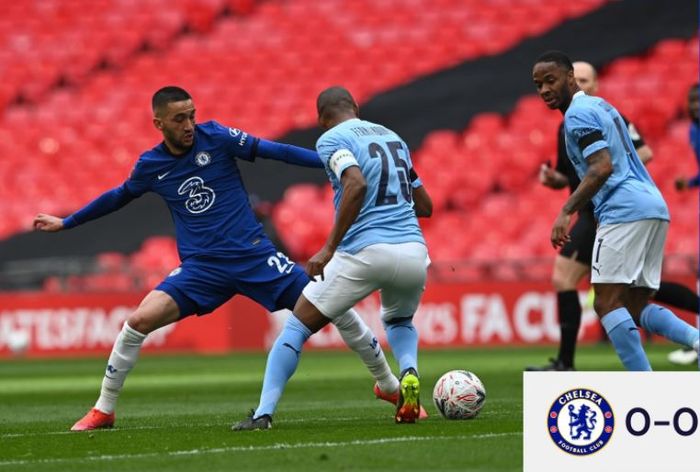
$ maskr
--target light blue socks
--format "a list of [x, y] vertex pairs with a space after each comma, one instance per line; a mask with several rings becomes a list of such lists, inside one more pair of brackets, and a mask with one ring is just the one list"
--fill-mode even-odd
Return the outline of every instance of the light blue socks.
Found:
[[399, 370], [402, 374], [408, 367], [417, 370], [418, 334], [412, 322], [412, 318], [401, 318], [403, 319], [393, 320], [388, 323], [385, 322], [385, 329], [387, 337], [387, 341], [391, 348], [394, 356], [399, 364]]
[[698, 329], [679, 318], [671, 311], [661, 306], [654, 304], [649, 304], [642, 310], [640, 322], [642, 327], [655, 334], [659, 334], [667, 339], [679, 344], [693, 348], [699, 337]]
[[292, 314], [288, 318], [282, 331], [275, 341], [268, 355], [260, 402], [254, 416], [256, 418], [266, 414], [272, 416], [276, 409], [277, 404], [289, 379], [296, 370], [303, 345], [312, 333], [307, 327]]
[[617, 353], [625, 368], [629, 371], [650, 371], [652, 370], [647, 357], [641, 343], [641, 337], [637, 327], [627, 309], [622, 307], [609, 312], [601, 318], [601, 322]]

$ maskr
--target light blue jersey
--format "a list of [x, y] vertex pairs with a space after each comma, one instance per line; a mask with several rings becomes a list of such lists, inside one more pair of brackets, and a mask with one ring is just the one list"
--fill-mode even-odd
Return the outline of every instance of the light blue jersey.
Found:
[[650, 219], [670, 220], [668, 208], [662, 196], [636, 152], [622, 117], [617, 110], [601, 98], [589, 96], [580, 91], [575, 94], [565, 116], [564, 122], [567, 154], [581, 180], [589, 169], [587, 159], [597, 151], [607, 148], [611, 156], [613, 171], [605, 183], [592, 199], [598, 224], [615, 224]]
[[351, 119], [337, 125], [323, 134], [317, 142], [316, 147], [335, 192], [334, 203], [337, 212], [342, 196], [342, 187], [340, 177], [345, 169], [358, 164], [367, 184], [367, 191], [359, 215], [342, 240], [338, 250], [353, 254], [372, 244], [416, 242], [425, 243], [412, 203], [412, 189], [422, 185], [419, 179], [412, 179], [412, 163], [407, 145], [396, 133], [380, 125], [358, 119]]

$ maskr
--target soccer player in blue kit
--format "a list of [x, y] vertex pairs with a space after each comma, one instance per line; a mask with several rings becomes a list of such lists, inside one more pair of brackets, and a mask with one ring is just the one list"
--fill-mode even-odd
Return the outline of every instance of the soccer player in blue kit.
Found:
[[[136, 362], [143, 342], [150, 332], [193, 314], [203, 315], [211, 312], [238, 293], [247, 296], [271, 311], [293, 308], [310, 279], [306, 273], [275, 248], [263, 232], [261, 225], [255, 218], [236, 163], [236, 158], [252, 161], [257, 157], [275, 159], [298, 165], [319, 168], [323, 166], [315, 152], [254, 137], [238, 129], [225, 127], [214, 121], [195, 124], [195, 108], [190, 95], [182, 88], [170, 86], [156, 91], [152, 101], [154, 126], [163, 133], [163, 142], [141, 155], [128, 179], [121, 185], [107, 192], [65, 219], [41, 213], [35, 217], [34, 225], [37, 230], [53, 232], [71, 228], [115, 211], [147, 192], [155, 192], [166, 201], [174, 221], [181, 264], [143, 299], [139, 307], [126, 320], [110, 355], [99, 398], [92, 409], [71, 428], [74, 432], [114, 426], [116, 400], [127, 375]], [[349, 308], [334, 324], [347, 344], [360, 355], [384, 393], [398, 391], [399, 385], [371, 331], [356, 313]]]
[[601, 98], [586, 95], [577, 85], [570, 59], [560, 51], [551, 51], [539, 57], [533, 66], [532, 77], [540, 96], [549, 108], [560, 110], [564, 115], [564, 128], [567, 154], [581, 182], [564, 205], [552, 228], [551, 240], [554, 247], [560, 247], [570, 240], [568, 232], [572, 215], [592, 200], [597, 224], [590, 278], [595, 292], [594, 308], [623, 365], [629, 371], [650, 371], [651, 367], [643, 348], [636, 322], [647, 330], [680, 344], [698, 349], [698, 330], [677, 317], [670, 310], [649, 302], [652, 293], [659, 288], [664, 246], [670, 218], [666, 204], [635, 150], [628, 132], [618, 111]]
[[259, 406], [251, 415], [233, 427], [237, 430], [267, 429], [285, 385], [295, 371], [303, 345], [312, 334], [374, 291], [381, 290], [381, 316], [387, 335], [387, 340], [399, 365], [401, 376], [395, 419], [396, 423], [413, 423], [425, 414], [420, 404], [417, 358], [418, 335], [412, 321], [424, 289], [429, 261], [427, 250], [417, 217], [432, 215], [432, 201], [413, 168], [407, 145], [397, 134], [383, 126], [359, 119], [359, 109], [351, 94], [343, 87], [330, 87], [317, 96], [318, 121], [326, 131], [319, 139], [316, 146], [335, 193], [336, 220], [324, 247], [308, 261], [306, 271], [317, 280], [307, 285], [286, 324], [269, 353]]

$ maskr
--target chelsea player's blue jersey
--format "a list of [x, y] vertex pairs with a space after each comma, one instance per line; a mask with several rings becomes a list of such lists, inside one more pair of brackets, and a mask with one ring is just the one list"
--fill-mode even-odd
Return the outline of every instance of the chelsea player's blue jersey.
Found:
[[565, 114], [564, 124], [567, 153], [581, 181], [588, 170], [588, 158], [594, 153], [602, 149], [608, 149], [614, 171], [592, 199], [595, 215], [600, 224], [615, 224], [650, 219], [670, 220], [669, 213], [665, 201], [637, 154], [623, 120], [617, 110], [601, 98], [589, 96], [580, 91], [575, 94], [571, 103]]
[[264, 234], [262, 226], [255, 218], [235, 158], [254, 161], [256, 138], [238, 129], [225, 127], [214, 121], [195, 125], [193, 148], [182, 156], [173, 156], [162, 143], [141, 155], [124, 186], [135, 198], [149, 191], [157, 193], [165, 200], [174, 221], [179, 254], [182, 261], [192, 256], [217, 257], [248, 257], [269, 252], [274, 247]]
[[410, 173], [412, 166], [409, 150], [404, 141], [394, 132], [380, 125], [358, 119], [352, 119], [343, 122], [328, 130], [319, 138], [316, 147], [335, 192], [334, 203], [337, 210], [342, 197], [342, 188], [340, 177], [344, 169], [355, 164], [342, 158], [349, 151], [353, 155], [367, 183], [367, 189], [360, 213], [344, 237], [337, 249], [353, 254], [367, 246], [379, 243], [397, 244], [407, 242], [416, 242], [425, 243], [412, 203], [412, 188], [421, 185], [419, 180], [411, 183]]

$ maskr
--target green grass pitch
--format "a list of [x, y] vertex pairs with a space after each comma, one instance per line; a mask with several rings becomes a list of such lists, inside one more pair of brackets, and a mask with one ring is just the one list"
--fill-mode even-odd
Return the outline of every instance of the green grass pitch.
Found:
[[[232, 432], [229, 427], [257, 403], [265, 359], [264, 354], [240, 354], [224, 356], [144, 356], [127, 380], [117, 410], [117, 423], [115, 429], [88, 433], [68, 433], [69, 427], [95, 403], [106, 359], [0, 360], [0, 471], [137, 470], [141, 471], [322, 470], [363, 470], [518, 471], [522, 469], [522, 367], [541, 363], [554, 352], [553, 348], [503, 348], [421, 352], [422, 400], [432, 417], [415, 425], [394, 425], [392, 406], [373, 397], [370, 378], [354, 354], [346, 352], [306, 352], [282, 399], [271, 431]], [[486, 406], [475, 420], [446, 422], [436, 411], [431, 400], [433, 383], [444, 371], [460, 368], [474, 371], [484, 382], [487, 392]], [[587, 370], [619, 370], [619, 365], [611, 346], [593, 346], [580, 348], [577, 367]], [[664, 358], [671, 345], [655, 345], [648, 348], [650, 359], [657, 370], [674, 369]]]

